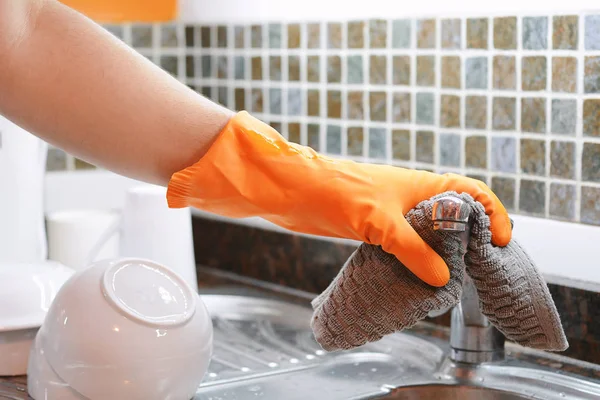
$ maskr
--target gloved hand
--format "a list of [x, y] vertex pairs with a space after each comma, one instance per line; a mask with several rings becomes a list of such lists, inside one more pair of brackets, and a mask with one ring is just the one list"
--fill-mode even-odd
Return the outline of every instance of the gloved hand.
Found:
[[310, 148], [289, 142], [270, 126], [241, 111], [231, 119], [205, 155], [195, 164], [173, 175], [168, 187], [167, 198], [170, 207], [178, 208], [190, 206], [213, 213], [235, 218], [259, 216], [289, 230], [323, 236], [353, 239], [382, 246], [385, 251], [394, 255], [419, 278], [432, 286], [443, 286], [449, 281], [449, 271], [443, 259], [429, 247], [405, 220], [404, 215], [422, 201], [447, 191], [466, 192], [483, 205], [490, 217], [493, 243], [500, 246], [506, 246], [511, 238], [511, 224], [505, 208], [489, 188], [482, 182], [452, 174], [442, 175], [384, 165], [367, 164], [329, 158], [319, 154]]

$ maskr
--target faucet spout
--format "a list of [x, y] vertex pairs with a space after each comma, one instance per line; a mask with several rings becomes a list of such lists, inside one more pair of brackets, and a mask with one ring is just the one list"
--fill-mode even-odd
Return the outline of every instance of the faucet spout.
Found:
[[[504, 358], [505, 336], [493, 326], [486, 316], [481, 313], [479, 305], [479, 298], [472, 279], [465, 274], [463, 280], [463, 290], [460, 303], [452, 309], [450, 342], [451, 352], [450, 357], [453, 361], [474, 364], [499, 360]], [[468, 245], [472, 223], [469, 205], [459, 198], [454, 196], [448, 196], [437, 200], [434, 204], [432, 215], [433, 226], [435, 230], [440, 230], [456, 232], [460, 235], [465, 250]]]

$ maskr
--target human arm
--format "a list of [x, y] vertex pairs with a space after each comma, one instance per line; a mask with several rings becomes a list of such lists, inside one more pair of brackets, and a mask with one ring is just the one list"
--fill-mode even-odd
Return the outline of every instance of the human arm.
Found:
[[172, 174], [192, 164], [203, 156], [233, 113], [196, 93], [113, 36], [88, 18], [54, 0], [0, 0], [0, 113], [44, 140], [84, 160], [126, 176], [166, 186]]

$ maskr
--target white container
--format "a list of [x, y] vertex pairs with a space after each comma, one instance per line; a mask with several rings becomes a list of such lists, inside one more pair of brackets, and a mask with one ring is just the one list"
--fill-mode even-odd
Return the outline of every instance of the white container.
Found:
[[62, 265], [52, 262], [42, 262], [38, 263], [0, 263], [0, 376], [24, 375], [27, 370], [27, 360], [29, 356], [29, 349], [38, 329], [42, 324], [52, 301], [64, 283], [73, 275], [74, 271]]
[[47, 144], [0, 115], [0, 262], [37, 262], [46, 259], [46, 242], [44, 222], [43, 195], [47, 153]]
[[[189, 399], [193, 397], [207, 370], [212, 353], [213, 330], [211, 318], [201, 299], [180, 276], [162, 265], [142, 259], [102, 260], [75, 274], [59, 291], [38, 334], [39, 346], [35, 351], [43, 351], [45, 359], [58, 378], [81, 396], [92, 399], [157, 399]], [[31, 364], [28, 372], [32, 388], [43, 394], [44, 378], [36, 375], [36, 366]]]
[[128, 189], [120, 223], [106, 233], [99, 241], [97, 247], [89, 254], [92, 260], [102, 259], [95, 254], [102, 249], [105, 242], [114, 238], [115, 233], [119, 232], [119, 256], [149, 259], [166, 266], [181, 276], [196, 292], [198, 290], [193, 244], [192, 221], [190, 208], [176, 209], [169, 209], [166, 197], [166, 188], [153, 185], [141, 185]]
[[102, 246], [94, 255], [94, 259], [89, 259], [91, 252], [108, 231], [112, 232], [120, 220], [119, 213], [108, 210], [66, 210], [50, 213], [47, 217], [48, 247], [48, 259], [59, 262], [75, 270], [79, 270], [86, 267], [89, 263], [97, 260], [117, 257], [119, 252], [119, 243], [117, 235], [112, 235], [105, 240]]

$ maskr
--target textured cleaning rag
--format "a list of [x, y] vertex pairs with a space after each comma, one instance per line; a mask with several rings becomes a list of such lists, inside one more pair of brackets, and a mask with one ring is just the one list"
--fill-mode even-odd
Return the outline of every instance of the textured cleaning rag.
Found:
[[[412, 327], [432, 311], [445, 310], [459, 303], [462, 293], [463, 278], [465, 273], [472, 279], [480, 300], [480, 309], [493, 325], [509, 339], [528, 347], [551, 351], [564, 351], [568, 345], [556, 308], [546, 284], [531, 258], [514, 239], [505, 247], [497, 247], [491, 244], [490, 221], [483, 207], [467, 194], [448, 192], [422, 202], [405, 216], [416, 231], [446, 262], [450, 270], [450, 281], [446, 286], [438, 288], [430, 286], [417, 278], [393, 256], [385, 252], [378, 246], [363, 244], [353, 253], [329, 287], [312, 302], [314, 312], [311, 324], [316, 340], [327, 351], [350, 349], [378, 340], [386, 335]], [[473, 223], [466, 252], [459, 235], [454, 232], [434, 230], [431, 218], [434, 201], [449, 195], [458, 196], [470, 206]]]

